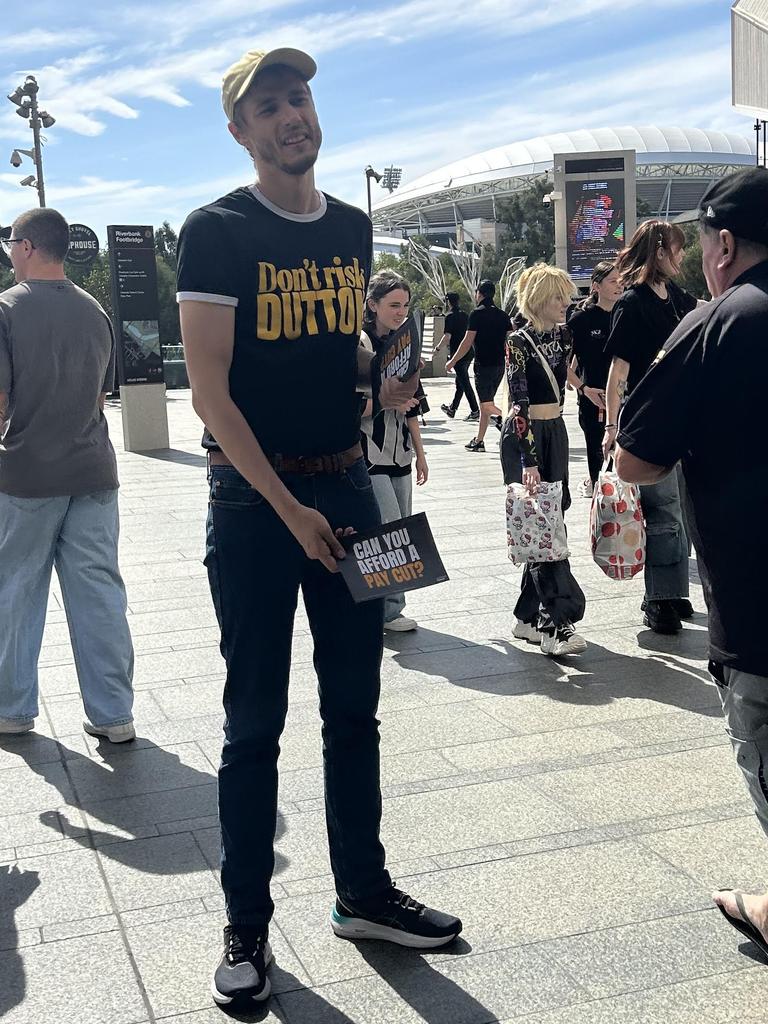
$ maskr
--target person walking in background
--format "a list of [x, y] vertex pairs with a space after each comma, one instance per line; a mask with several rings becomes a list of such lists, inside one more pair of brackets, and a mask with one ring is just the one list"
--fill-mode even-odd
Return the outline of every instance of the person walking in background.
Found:
[[[505, 484], [520, 483], [535, 494], [541, 481], [562, 483], [562, 512], [564, 516], [571, 503], [568, 485], [568, 437], [562, 414], [566, 381], [576, 378], [569, 366], [571, 355], [570, 335], [563, 322], [575, 288], [567, 274], [558, 268], [540, 263], [526, 270], [518, 280], [516, 289], [519, 314], [514, 328], [507, 341], [507, 383], [509, 391], [509, 414], [502, 431], [501, 454]], [[517, 622], [512, 633], [515, 637], [541, 646], [543, 653], [554, 656], [583, 653], [587, 642], [575, 631], [574, 624], [583, 617], [585, 606], [584, 594], [572, 574], [568, 559], [555, 562], [529, 563], [524, 567], [520, 595], [514, 611]]]
[[[343, 532], [378, 527], [380, 516], [360, 445], [360, 394], [367, 386], [382, 409], [411, 404], [418, 382], [390, 378], [378, 385], [372, 358], [359, 344], [372, 252], [372, 225], [365, 213], [317, 190], [313, 171], [323, 137], [309, 84], [317, 69], [314, 60], [301, 50], [249, 51], [225, 72], [221, 96], [230, 134], [252, 156], [259, 179], [189, 214], [179, 236], [178, 280], [181, 326], [195, 410], [204, 422], [210, 485], [206, 564], [226, 662], [224, 742], [219, 773], [219, 811], [222, 839], [221, 879], [227, 914], [222, 954], [211, 983], [215, 1003], [249, 1009], [269, 996], [269, 927], [275, 906], [270, 894], [277, 813], [279, 744], [287, 712], [294, 616], [301, 590], [312, 632], [322, 726], [327, 832], [336, 891], [329, 922], [334, 934], [349, 938], [375, 938], [422, 948], [446, 945], [462, 930], [460, 919], [424, 906], [393, 885], [380, 836], [381, 811], [378, 705], [383, 644], [383, 600], [355, 604], [338, 570]], [[300, 395], [301, 415], [285, 415], [287, 394]]]
[[577, 387], [579, 410], [579, 423], [584, 434], [589, 475], [580, 492], [584, 496], [592, 494], [603, 460], [602, 443], [605, 430], [605, 396], [610, 360], [604, 350], [609, 336], [612, 310], [622, 291], [614, 263], [602, 260], [595, 268], [591, 277], [591, 293], [589, 299], [567, 321], [572, 337], [574, 359], [580, 381]]
[[[603, 453], [606, 459], [614, 447], [621, 404], [645, 375], [656, 356], [684, 316], [696, 307], [697, 300], [673, 282], [683, 263], [685, 238], [680, 226], [651, 219], [639, 226], [616, 264], [620, 283], [625, 290], [614, 306], [606, 353], [611, 359], [606, 395], [606, 420], [603, 442]], [[689, 598], [689, 545], [680, 497], [681, 480], [678, 469], [656, 483], [641, 485], [641, 502], [646, 525], [647, 541], [645, 573], [644, 624], [657, 633], [674, 634], [682, 628], [681, 621], [694, 615]]]
[[133, 647], [126, 616], [126, 596], [118, 565], [118, 483], [116, 461], [103, 411], [105, 397], [113, 388], [115, 346], [110, 320], [96, 300], [65, 277], [64, 261], [69, 245], [69, 225], [58, 211], [46, 207], [21, 214], [13, 223], [11, 234], [2, 244], [11, 261], [17, 284], [0, 295], [0, 612], [0, 733], [30, 732], [38, 715], [38, 665], [53, 567], [59, 578], [85, 713], [84, 731], [116, 743], [133, 740]]
[[495, 397], [504, 376], [506, 336], [511, 327], [511, 321], [507, 313], [494, 304], [495, 284], [489, 280], [480, 281], [476, 295], [477, 307], [470, 313], [465, 336], [456, 352], [446, 364], [446, 370], [454, 370], [460, 361], [474, 348], [474, 369], [475, 383], [480, 404], [480, 414], [477, 434], [465, 447], [470, 451], [485, 452], [484, 437], [489, 423], [493, 416], [497, 427], [501, 430], [501, 411], [495, 403]]
[[[412, 515], [412, 463], [415, 457], [417, 485], [423, 485], [428, 480], [428, 467], [419, 425], [419, 406], [403, 411], [391, 409], [372, 416], [372, 401], [368, 399], [362, 419], [363, 449], [383, 524]], [[378, 353], [386, 349], [388, 336], [403, 324], [408, 315], [411, 295], [407, 281], [392, 271], [382, 271], [371, 277], [366, 297], [361, 344], [370, 351]], [[410, 631], [417, 627], [416, 621], [404, 615], [405, 594], [398, 594], [385, 599], [384, 630], [397, 632]], [[423, 393], [420, 385], [415, 397], [420, 398]]]
[[[470, 346], [469, 351], [453, 366], [456, 379], [454, 396], [450, 404], [441, 404], [441, 409], [449, 418], [453, 419], [459, 407], [462, 396], [466, 396], [470, 411], [466, 419], [470, 421], [479, 419], [479, 406], [470, 379], [469, 372], [474, 356], [474, 349]], [[445, 319], [445, 331], [434, 350], [436, 355], [447, 341], [449, 345], [449, 357], [453, 357], [457, 351], [466, 334], [468, 321], [468, 315], [460, 308], [458, 292], [448, 292], [444, 298], [450, 310]]]
[[[768, 759], [768, 655], [762, 630], [765, 610], [763, 591], [768, 572], [768, 549], [761, 535], [768, 501], [768, 475], [765, 446], [764, 379], [759, 369], [764, 365], [768, 335], [768, 170], [752, 167], [716, 180], [701, 199], [699, 217], [703, 270], [713, 301], [702, 305], [677, 327], [647, 374], [630, 395], [621, 416], [616, 463], [621, 478], [647, 485], [675, 474], [675, 465], [682, 461], [690, 521], [709, 614], [710, 669], [719, 691], [729, 734], [762, 830], [768, 835], [768, 789], [764, 772]], [[736, 890], [720, 890], [712, 896], [730, 924], [768, 955], [768, 894], [748, 895]], [[738, 402], [738, 431], [724, 429], [722, 419], [712, 413], [720, 395]]]

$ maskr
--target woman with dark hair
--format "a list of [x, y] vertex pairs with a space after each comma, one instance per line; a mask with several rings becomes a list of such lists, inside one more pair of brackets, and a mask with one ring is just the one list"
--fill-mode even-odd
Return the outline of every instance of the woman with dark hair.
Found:
[[567, 323], [572, 333], [574, 360], [580, 380], [578, 387], [579, 423], [584, 433], [589, 476], [581, 486], [580, 492], [584, 497], [592, 494], [603, 460], [602, 446], [605, 417], [605, 397], [610, 361], [604, 350], [610, 332], [611, 312], [622, 291], [617, 270], [611, 261], [601, 261], [594, 269], [591, 278], [591, 295]]
[[[398, 410], [386, 410], [373, 417], [370, 399], [364, 408], [361, 427], [363, 448], [373, 488], [380, 510], [383, 524], [411, 515], [412, 502], [412, 462], [415, 456], [417, 485], [427, 483], [428, 467], [418, 421], [420, 404]], [[410, 286], [406, 280], [392, 271], [381, 271], [371, 277], [368, 287], [363, 318], [362, 346], [376, 352], [386, 348], [389, 335], [403, 324], [408, 315], [411, 297]], [[414, 620], [403, 615], [405, 596], [401, 594], [386, 598], [384, 629], [390, 631], [410, 631], [418, 626]], [[425, 396], [420, 384], [415, 396], [419, 401]]]
[[[626, 396], [644, 376], [680, 320], [696, 307], [697, 300], [673, 282], [683, 263], [685, 237], [680, 226], [652, 219], [639, 226], [626, 249], [620, 254], [616, 267], [621, 285], [626, 289], [614, 307], [606, 353], [612, 359], [606, 392], [607, 411], [603, 445], [604, 456], [614, 449], [620, 408]], [[641, 486], [641, 501], [646, 524], [647, 540], [645, 576], [644, 624], [656, 632], [666, 634], [676, 633], [682, 628], [681, 619], [692, 617], [693, 610], [689, 600], [688, 556], [689, 548], [681, 504], [679, 469], [657, 484]]]

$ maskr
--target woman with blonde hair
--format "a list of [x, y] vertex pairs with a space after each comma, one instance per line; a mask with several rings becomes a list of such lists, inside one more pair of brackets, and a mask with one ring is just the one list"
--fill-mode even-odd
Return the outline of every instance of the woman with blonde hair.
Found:
[[[625, 397], [644, 376], [680, 320], [696, 307], [697, 300], [673, 282], [680, 271], [684, 255], [685, 235], [680, 227], [663, 221], [651, 220], [640, 225], [616, 263], [620, 284], [626, 289], [613, 308], [610, 334], [605, 351], [612, 359], [606, 390], [606, 417], [603, 450], [606, 457], [615, 445], [619, 412]], [[680, 467], [657, 484], [640, 486], [641, 501], [646, 524], [645, 596], [641, 609], [644, 613], [644, 624], [657, 633], [674, 634], [682, 628], [681, 620], [694, 615], [689, 596], [688, 558], [689, 548], [680, 497]]]
[[[521, 483], [534, 494], [542, 481], [562, 483], [562, 510], [563, 514], [571, 504], [568, 486], [568, 439], [562, 413], [566, 381], [578, 385], [579, 381], [570, 368], [571, 340], [563, 321], [576, 289], [566, 272], [541, 262], [524, 271], [515, 287], [519, 312], [507, 341], [507, 380], [509, 396], [509, 412], [502, 431], [501, 455], [505, 484]], [[583, 653], [587, 642], [575, 631], [574, 624], [584, 616], [585, 596], [572, 574], [567, 559], [555, 562], [528, 563], [524, 568], [520, 597], [515, 608], [516, 623], [513, 636], [540, 645], [543, 653], [554, 656]]]

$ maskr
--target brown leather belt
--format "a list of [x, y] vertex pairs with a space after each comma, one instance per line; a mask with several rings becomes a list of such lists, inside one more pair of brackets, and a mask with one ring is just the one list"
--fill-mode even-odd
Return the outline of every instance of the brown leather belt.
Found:
[[[267, 456], [274, 469], [279, 473], [290, 473], [310, 475], [324, 473], [339, 473], [362, 458], [362, 448], [359, 442], [347, 450], [329, 455], [305, 456], [289, 456], [278, 454]], [[215, 466], [232, 466], [231, 462], [222, 451], [208, 451], [209, 464]]]
[[533, 420], [552, 420], [561, 417], [561, 409], [559, 403], [544, 403], [542, 404], [530, 404], [528, 410], [529, 418]]

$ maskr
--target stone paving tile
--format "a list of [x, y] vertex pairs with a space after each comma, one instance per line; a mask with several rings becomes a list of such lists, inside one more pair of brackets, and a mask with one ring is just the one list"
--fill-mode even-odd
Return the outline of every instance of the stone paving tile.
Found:
[[16, 870], [0, 871], [0, 908], [16, 907], [15, 924], [18, 928], [41, 927], [54, 923], [69, 922], [111, 913], [112, 909], [99, 867], [96, 854], [89, 850], [76, 850], [50, 857], [34, 857], [18, 860]]
[[217, 891], [218, 885], [198, 844], [189, 832], [134, 840], [103, 847], [100, 852], [104, 872], [118, 910], [128, 910], [198, 897]]
[[47, 943], [15, 952], [0, 953], [0, 975], [4, 979], [0, 991], [0, 1011], [4, 1024], [39, 1024], [44, 1021], [75, 1021], [79, 1024], [133, 1024], [146, 1020], [148, 1015], [126, 950], [120, 937], [115, 932]]

